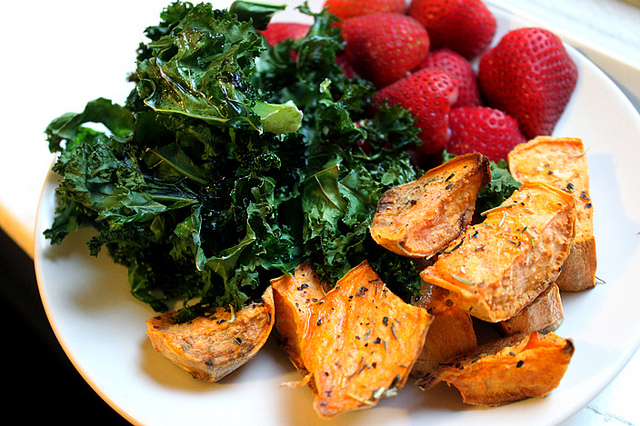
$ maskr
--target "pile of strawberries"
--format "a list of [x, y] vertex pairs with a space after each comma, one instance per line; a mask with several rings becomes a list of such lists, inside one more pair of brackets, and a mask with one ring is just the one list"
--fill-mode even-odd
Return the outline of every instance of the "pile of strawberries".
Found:
[[[492, 47], [496, 29], [496, 18], [481, 0], [414, 0], [407, 6], [404, 0], [325, 0], [325, 7], [339, 18], [343, 37], [346, 42], [343, 63], [345, 67], [375, 84], [378, 91], [378, 100], [401, 105], [412, 112], [421, 131], [421, 153], [428, 155], [446, 150], [454, 154], [478, 151], [495, 161], [505, 157], [514, 146], [540, 135], [550, 135], [568, 103], [577, 83], [578, 71], [559, 38], [549, 31], [541, 28], [523, 28], [508, 32]], [[305, 28], [302, 24], [272, 23], [264, 34], [270, 42], [304, 36]]]

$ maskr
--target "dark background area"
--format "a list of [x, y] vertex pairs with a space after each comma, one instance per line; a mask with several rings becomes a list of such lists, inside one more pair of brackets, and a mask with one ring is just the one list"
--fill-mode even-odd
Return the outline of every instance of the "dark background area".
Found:
[[0, 228], [0, 306], [4, 315], [4, 328], [1, 354], [2, 360], [3, 384], [9, 399], [3, 398], [6, 416], [16, 413], [18, 422], [24, 424], [30, 421], [64, 421], [68, 424], [91, 424], [126, 425], [130, 424], [100, 398], [79, 374], [64, 353], [50, 326], [41, 301], [36, 280], [33, 260], [12, 240]]

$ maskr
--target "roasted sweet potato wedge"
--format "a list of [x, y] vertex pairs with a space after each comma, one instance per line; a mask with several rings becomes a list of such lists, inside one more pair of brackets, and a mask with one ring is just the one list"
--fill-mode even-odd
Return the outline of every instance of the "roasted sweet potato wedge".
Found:
[[175, 316], [175, 312], [155, 316], [147, 321], [147, 333], [155, 349], [174, 363], [188, 372], [196, 379], [215, 383], [253, 358], [267, 340], [275, 322], [272, 290], [269, 286], [263, 296], [262, 302], [250, 304], [235, 312], [230, 309], [220, 308], [186, 323], [176, 323], [171, 319]]
[[454, 358], [442, 365], [433, 373], [425, 376], [416, 382], [417, 386], [424, 390], [432, 387], [441, 381], [455, 387], [460, 391], [464, 403], [482, 406], [499, 406], [530, 398], [545, 396], [558, 386], [566, 371], [574, 352], [573, 340], [563, 338], [553, 333], [545, 334], [534, 332], [510, 336], [479, 347], [468, 354]]
[[568, 257], [556, 282], [561, 291], [580, 291], [594, 287], [596, 282], [596, 246], [593, 231], [593, 208], [589, 192], [589, 176], [587, 160], [582, 140], [578, 138], [557, 138], [546, 136], [540, 136], [526, 143], [516, 146], [508, 156], [509, 168], [515, 179], [521, 182], [543, 182], [574, 195], [576, 215], [576, 226], [574, 242]]
[[371, 236], [376, 242], [394, 253], [410, 257], [432, 257], [460, 234], [462, 230], [468, 226], [473, 217], [477, 195], [481, 188], [490, 182], [491, 176], [489, 160], [477, 152], [456, 157], [443, 164], [428, 171], [418, 180], [389, 189], [380, 199], [370, 227]]
[[363, 262], [347, 273], [323, 299], [312, 305], [309, 326], [303, 340], [302, 352], [304, 364], [311, 373], [312, 388], [317, 390], [313, 407], [322, 418], [329, 418], [344, 412], [374, 407], [381, 398], [394, 395], [403, 387], [417, 358], [421, 352], [426, 334], [432, 318], [424, 309], [407, 304], [389, 290], [367, 263]]
[[504, 335], [509, 335], [521, 333], [529, 333], [533, 331], [538, 331], [544, 334], [554, 331], [561, 325], [564, 319], [564, 312], [561, 298], [560, 291], [557, 285], [553, 284], [535, 299], [531, 304], [527, 306], [513, 317], [500, 323], [501, 330]]
[[298, 371], [304, 376], [308, 374], [303, 362], [301, 351], [303, 338], [306, 331], [310, 315], [310, 306], [320, 300], [325, 294], [325, 290], [319, 276], [314, 272], [311, 264], [302, 264], [297, 267], [293, 273], [284, 275], [271, 281], [275, 306], [276, 328], [280, 336], [280, 341], [287, 355]]
[[448, 296], [448, 290], [427, 283], [423, 283], [420, 296], [413, 300], [412, 304], [423, 308], [434, 317], [428, 330], [422, 351], [411, 372], [413, 377], [421, 377], [430, 372], [435, 371], [440, 364], [456, 356], [466, 353], [477, 346], [477, 339], [471, 316], [465, 311], [455, 305]]
[[422, 271], [420, 276], [426, 281], [449, 290], [453, 302], [477, 318], [490, 322], [499, 322], [510, 318], [531, 302], [555, 281], [568, 254], [573, 240], [575, 216], [573, 212], [573, 196], [543, 183], [525, 183], [498, 207], [483, 213], [485, 220], [470, 227], [447, 247], [433, 264]]

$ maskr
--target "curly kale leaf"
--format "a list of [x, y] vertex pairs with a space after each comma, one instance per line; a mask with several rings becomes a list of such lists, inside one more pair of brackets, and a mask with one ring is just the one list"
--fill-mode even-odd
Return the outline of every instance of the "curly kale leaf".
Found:
[[508, 169], [508, 164], [505, 159], [501, 159], [497, 162], [491, 162], [491, 170], [492, 178], [490, 183], [486, 187], [482, 188], [478, 195], [477, 206], [477, 212], [483, 212], [499, 205], [512, 195], [511, 194], [522, 186], [511, 174]]
[[[398, 107], [383, 105], [372, 115], [372, 108], [375, 89], [368, 81], [348, 78], [335, 60], [345, 47], [339, 31], [333, 24], [336, 18], [325, 11], [313, 14], [303, 5], [300, 10], [314, 17], [314, 22], [306, 36], [295, 41], [287, 40], [276, 45], [262, 56], [255, 78], [272, 92], [271, 102], [293, 99], [304, 114], [302, 132], [306, 143], [306, 163], [301, 170], [302, 239], [305, 256], [313, 261], [318, 271], [329, 282], [334, 282], [363, 260], [373, 258], [377, 249], [369, 240], [368, 227], [380, 197], [389, 188], [416, 179], [418, 172], [411, 163], [407, 148], [419, 143], [415, 123], [409, 112]], [[381, 253], [379, 258], [390, 258], [404, 270], [403, 274], [386, 274], [389, 284], [397, 283], [398, 287], [415, 289], [415, 284], [420, 282], [412, 262], [390, 253]], [[382, 275], [383, 260], [374, 263]]]
[[[62, 175], [56, 192], [67, 201], [59, 208], [60, 216], [54, 223], [55, 234], [48, 235], [58, 241], [76, 225], [66, 229], [61, 223], [88, 222], [79, 216], [86, 216], [98, 226], [113, 229], [131, 222], [146, 222], [163, 212], [188, 206], [195, 202], [195, 194], [182, 184], [174, 182], [150, 181], [139, 167], [136, 154], [124, 140], [132, 131], [133, 116], [127, 110], [104, 99], [99, 99], [88, 103], [84, 111], [78, 114], [66, 114], [50, 123], [46, 130], [52, 150], [61, 151], [52, 171]], [[103, 124], [110, 132], [103, 132], [82, 125], [89, 123]], [[63, 139], [66, 145], [62, 149]], [[77, 219], [70, 218], [75, 214]]]
[[254, 30], [251, 21], [240, 22], [227, 10], [213, 10], [211, 4], [202, 3], [195, 6], [182, 7], [177, 14], [166, 14], [165, 18], [180, 18], [176, 23], [164, 22], [161, 28], [166, 28], [167, 32], [155, 31], [159, 36], [140, 49], [146, 53], [140, 55], [136, 75], [138, 93], [145, 105], [160, 113], [182, 114], [203, 120], [211, 124], [278, 133], [292, 132], [299, 128], [302, 115], [293, 103], [272, 104], [263, 101], [261, 93], [245, 81], [255, 68], [255, 59], [264, 48], [262, 37]]
[[261, 2], [245, 1], [237, 0], [232, 3], [229, 8], [229, 12], [236, 15], [237, 19], [240, 21], [250, 21], [256, 30], [265, 30], [275, 13], [281, 11], [285, 10], [286, 6], [285, 4], [278, 5], [274, 4], [269, 4]]
[[418, 172], [412, 165], [406, 148], [418, 142], [414, 121], [408, 111], [385, 105], [372, 110], [375, 89], [369, 82], [348, 78], [335, 61], [344, 46], [333, 16], [324, 11], [313, 15], [305, 5], [300, 10], [313, 16], [314, 24], [306, 37], [268, 48], [252, 26], [253, 18], [236, 19], [236, 14], [213, 10], [209, 4], [176, 3], [163, 10], [160, 24], [145, 31], [150, 41], [138, 50], [138, 67], [132, 78], [137, 83], [123, 107], [102, 99], [90, 102], [81, 114], [68, 113], [52, 121], [46, 132], [51, 150], [61, 152], [53, 169], [61, 176], [57, 194], [59, 205], [53, 225], [46, 233], [53, 243], [60, 243], [65, 235], [88, 223], [97, 231], [88, 243], [91, 255], [105, 248], [114, 261], [127, 267], [132, 295], [158, 311], [170, 309], [175, 302], [182, 303], [180, 321], [191, 318], [210, 306], [241, 306], [248, 300], [259, 297], [271, 279], [293, 269], [303, 261], [312, 261], [322, 275], [332, 282], [366, 258], [387, 281], [405, 294], [413, 292], [420, 281], [413, 263], [376, 246], [367, 231], [379, 197], [390, 187], [415, 179]]
[[133, 114], [127, 108], [114, 104], [110, 100], [103, 98], [98, 99], [88, 102], [82, 113], [67, 113], [60, 116], [50, 122], [45, 130], [49, 143], [49, 148], [51, 152], [58, 152], [63, 150], [62, 142], [66, 143], [65, 147], [69, 149], [73, 148], [73, 143], [81, 143], [87, 138], [92, 136], [79, 134], [81, 132], [90, 132], [90, 128], [84, 127], [83, 124], [90, 123], [99, 123], [105, 126], [115, 139], [122, 141], [132, 133], [134, 120]]

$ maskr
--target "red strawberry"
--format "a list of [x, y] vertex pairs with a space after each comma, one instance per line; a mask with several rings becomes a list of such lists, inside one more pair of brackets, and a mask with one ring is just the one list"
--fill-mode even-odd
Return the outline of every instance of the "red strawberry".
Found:
[[481, 93], [487, 104], [503, 111], [517, 120], [521, 131], [526, 138], [531, 139], [539, 135], [550, 135], [563, 112], [577, 84], [578, 72], [577, 67], [566, 51], [560, 39], [548, 30], [537, 28], [523, 28], [508, 32], [496, 46], [482, 55], [479, 65], [478, 79]]
[[405, 0], [371, 0], [355, 2], [352, 0], [325, 0], [324, 7], [328, 8], [329, 12], [337, 16], [341, 21], [352, 17], [378, 13], [404, 13], [406, 8]]
[[517, 121], [501, 111], [490, 107], [477, 106], [473, 107], [462, 107], [452, 110], [449, 119], [449, 127], [452, 135], [444, 148], [450, 153], [459, 155], [471, 152], [479, 152], [487, 156], [490, 160], [497, 161], [502, 158], [506, 159], [508, 154], [516, 145], [526, 142], [525, 137], [520, 133]]
[[273, 22], [268, 24], [267, 29], [260, 32], [266, 39], [268, 44], [272, 46], [287, 39], [296, 39], [304, 37], [308, 32], [311, 25], [299, 23]]
[[414, 19], [405, 15], [394, 13], [384, 13], [360, 16], [347, 19], [342, 23], [342, 35], [346, 42], [345, 52], [355, 71], [362, 77], [371, 81], [378, 87], [383, 87], [394, 82], [410, 73], [427, 56], [429, 49], [429, 37], [424, 27]]
[[438, 68], [449, 73], [452, 77], [456, 78], [459, 93], [458, 100], [452, 107], [455, 108], [462, 106], [478, 106], [481, 104], [480, 95], [475, 72], [470, 62], [465, 58], [459, 54], [447, 48], [443, 48], [437, 50], [431, 51], [425, 60], [420, 64], [419, 68]]
[[418, 71], [378, 91], [377, 98], [378, 102], [385, 99], [391, 104], [398, 104], [410, 111], [416, 120], [416, 126], [422, 130], [419, 135], [423, 143], [420, 150], [428, 155], [440, 151], [445, 145], [449, 138], [449, 115], [452, 105], [456, 102], [458, 94], [457, 87], [454, 80], [449, 74], [437, 69], [430, 69], [426, 68]]
[[431, 39], [432, 48], [448, 47], [468, 59], [475, 57], [487, 48], [491, 42], [495, 33], [497, 25], [495, 17], [481, 0], [412, 0], [408, 10], [409, 15], [421, 22], [427, 30]]
[[354, 78], [357, 74], [350, 62], [345, 53], [341, 53], [336, 56], [336, 60], [337, 64], [341, 67], [345, 75], [349, 78]]

